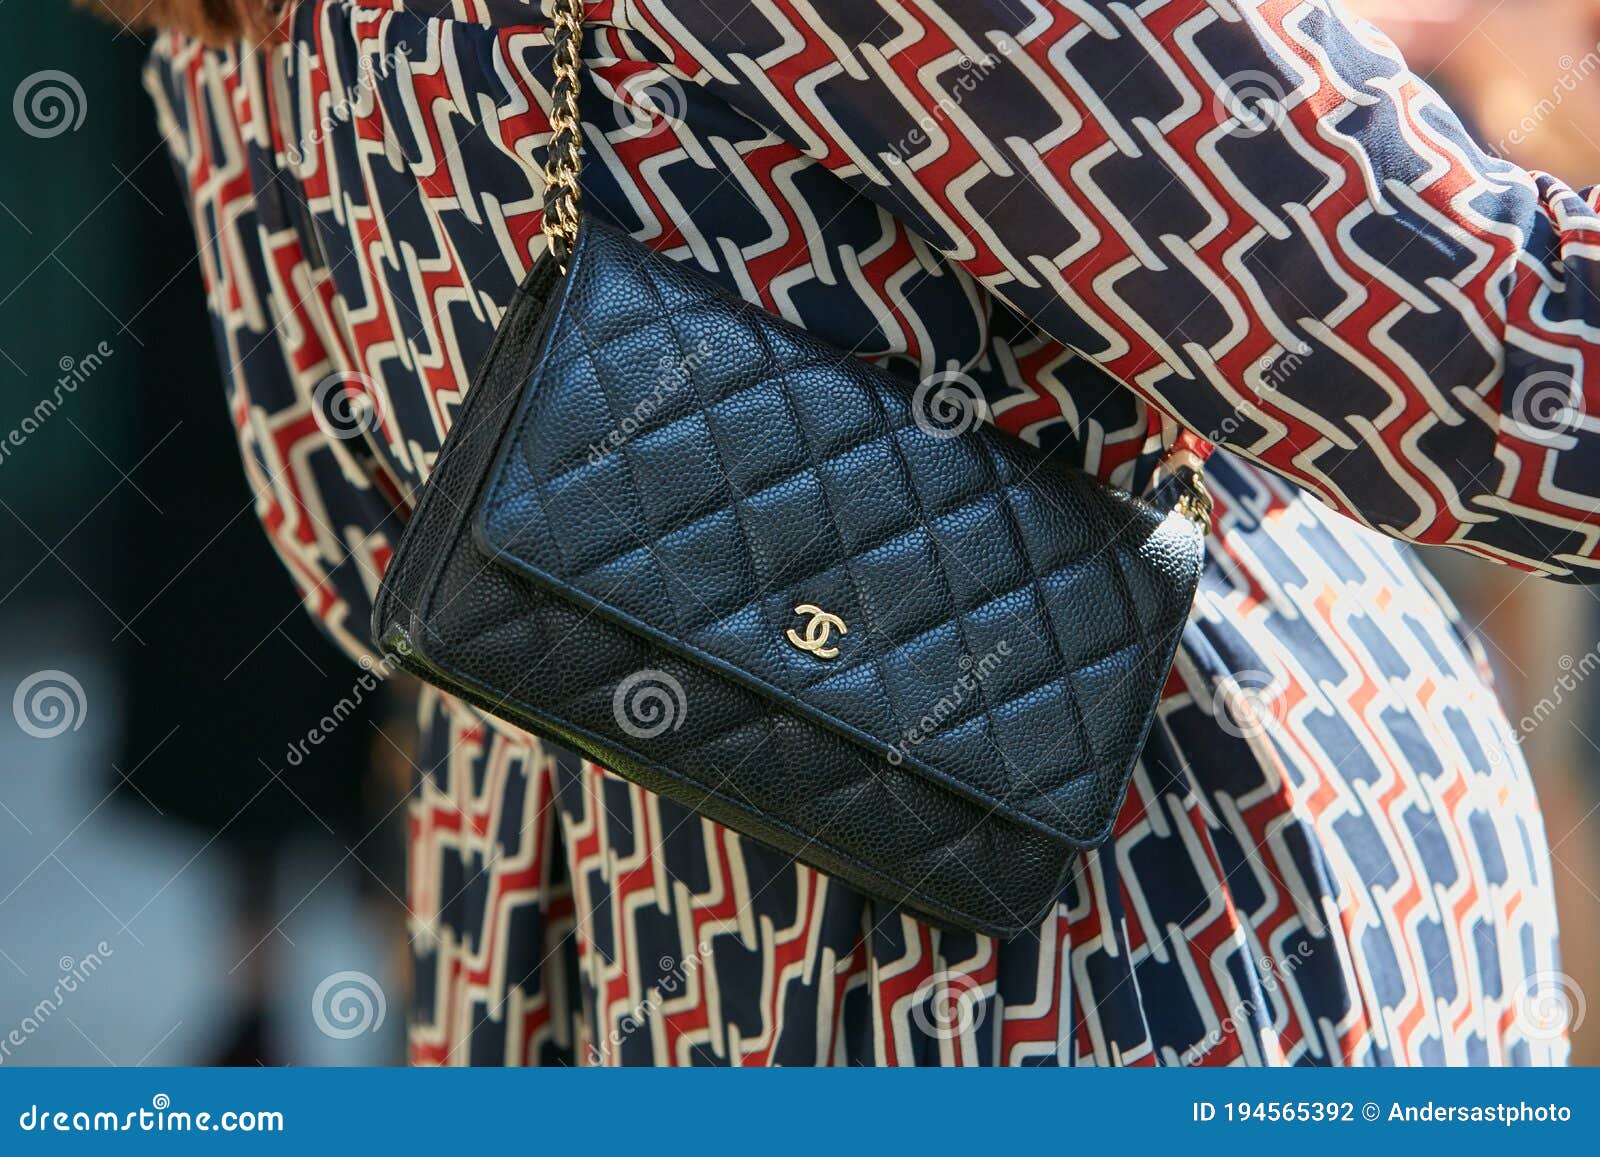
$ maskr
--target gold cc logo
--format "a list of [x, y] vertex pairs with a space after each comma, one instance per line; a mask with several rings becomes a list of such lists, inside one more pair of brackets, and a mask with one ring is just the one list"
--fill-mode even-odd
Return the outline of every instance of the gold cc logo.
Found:
[[848, 634], [848, 628], [839, 617], [811, 604], [800, 604], [793, 609], [796, 615], [809, 616], [805, 634], [801, 635], [791, 628], [786, 633], [787, 640], [798, 649], [824, 660], [835, 659], [840, 653], [838, 647], [828, 645], [831, 634], [835, 629], [841, 635]]

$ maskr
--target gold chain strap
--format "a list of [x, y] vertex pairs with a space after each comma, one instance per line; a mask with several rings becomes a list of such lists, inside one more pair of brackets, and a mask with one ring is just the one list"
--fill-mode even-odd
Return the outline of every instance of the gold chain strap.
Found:
[[555, 75], [550, 118], [552, 130], [545, 172], [546, 191], [542, 227], [552, 256], [564, 274], [577, 237], [580, 194], [579, 183], [581, 132], [578, 101], [581, 68], [583, 0], [552, 0], [552, 37]]

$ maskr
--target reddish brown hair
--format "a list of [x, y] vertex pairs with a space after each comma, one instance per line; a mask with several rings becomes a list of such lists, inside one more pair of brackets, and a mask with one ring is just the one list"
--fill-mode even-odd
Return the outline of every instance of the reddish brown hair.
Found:
[[136, 28], [180, 31], [213, 44], [220, 44], [241, 39], [263, 40], [272, 37], [287, 0], [74, 0], [77, 4]]

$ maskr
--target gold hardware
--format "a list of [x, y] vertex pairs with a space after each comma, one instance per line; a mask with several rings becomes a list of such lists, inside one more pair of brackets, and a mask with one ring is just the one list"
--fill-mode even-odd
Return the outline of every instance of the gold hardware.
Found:
[[1212, 528], [1213, 501], [1205, 485], [1203, 473], [1205, 460], [1188, 447], [1180, 444], [1173, 446], [1161, 463], [1176, 479], [1184, 490], [1174, 505], [1174, 509], [1197, 526], [1204, 535], [1209, 535]]
[[581, 67], [583, 0], [553, 0], [551, 26], [555, 79], [552, 89], [551, 130], [545, 173], [545, 196], [542, 226], [552, 256], [564, 274], [578, 231], [581, 130], [578, 100]]
[[1180, 481], [1185, 491], [1175, 503], [1175, 510], [1198, 527], [1203, 535], [1209, 535], [1212, 528], [1213, 501], [1206, 487], [1201, 474], [1186, 467]]
[[848, 628], [840, 618], [812, 604], [800, 604], [794, 608], [795, 615], [810, 616], [805, 635], [800, 635], [791, 627], [786, 633], [787, 640], [798, 649], [825, 661], [837, 658], [840, 653], [838, 647], [828, 645], [832, 631], [836, 630], [841, 636], [848, 633]]

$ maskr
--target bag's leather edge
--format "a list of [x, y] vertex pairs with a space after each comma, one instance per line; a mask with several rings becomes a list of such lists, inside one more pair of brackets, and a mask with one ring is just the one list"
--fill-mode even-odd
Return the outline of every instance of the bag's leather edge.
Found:
[[[407, 537], [438, 528], [448, 546], [425, 567], [404, 575], [408, 592], [399, 592], [387, 573], [375, 603], [371, 627], [374, 643], [397, 658], [399, 666], [434, 683], [495, 718], [505, 719], [509, 709], [523, 718], [507, 720], [517, 727], [567, 745], [608, 767], [626, 763], [630, 779], [669, 798], [688, 790], [717, 806], [696, 808], [736, 829], [792, 853], [798, 843], [812, 853], [803, 859], [848, 885], [855, 883], [881, 897], [901, 895], [897, 907], [934, 924], [999, 936], [1018, 935], [1035, 927], [1053, 905], [1076, 863], [1077, 846], [1062, 845], [1062, 867], [1038, 911], [1008, 923], [924, 900], [905, 884], [804, 832], [750, 811], [731, 798], [658, 766], [639, 754], [619, 750], [608, 741], [563, 724], [517, 701], [510, 701], [429, 654], [429, 618], [435, 595], [452, 553], [458, 549], [484, 489], [491, 483], [524, 409], [521, 396], [494, 433], [496, 469], [487, 472], [461, 514], [441, 509], [426, 488], [394, 554], [397, 560], [404, 553]], [[546, 299], [527, 366], [519, 371], [524, 383], [534, 379], [573, 280], [569, 273]], [[473, 387], [482, 398], [498, 353], [514, 326], [502, 324], [483, 362], [483, 369]], [[412, 595], [404, 614], [396, 615], [395, 601], [405, 593]], [[465, 404], [457, 422], [472, 422], [478, 418]], [[529, 305], [521, 294], [514, 305], [501, 320], [510, 322], [513, 307]], [[571, 257], [574, 268], [584, 249], [580, 242]], [[448, 467], [442, 455], [434, 474]]]
[[[541, 260], [522, 282], [504, 314], [464, 400], [457, 424], [479, 420], [472, 400], [486, 396], [482, 388], [495, 368], [501, 347], [510, 339], [515, 322], [526, 309], [539, 308], [541, 312], [535, 323], [534, 355], [528, 360], [530, 368], [537, 364], [543, 353], [557, 306], [563, 304], [573, 280]], [[447, 561], [443, 556], [429, 561], [425, 577], [414, 582], [416, 599], [405, 615], [416, 627], [426, 622], [428, 608]], [[386, 571], [373, 606], [369, 632], [380, 649], [394, 617], [393, 604], [399, 593]], [[391, 558], [391, 566], [405, 555], [408, 541], [423, 534], [437, 502], [432, 485], [426, 485]], [[494, 435], [497, 447], [505, 441], [522, 411], [520, 396]], [[476, 497], [453, 522], [444, 517], [447, 525], [457, 529], [476, 506]], [[537, 278], [544, 278], [549, 283], [545, 293], [537, 297], [530, 291]], [[443, 447], [429, 479], [448, 467]], [[493, 479], [492, 471], [485, 476], [479, 490]]]
[[[1185, 631], [1192, 616], [1193, 606], [1205, 564], [1205, 537], [1197, 532], [1192, 539], [1194, 561], [1191, 571], [1193, 577], [1186, 587], [1186, 609], [1173, 626], [1168, 643], [1156, 657], [1160, 659], [1160, 668], [1169, 676], [1175, 665], [1178, 651]], [[1132, 777], [1149, 738], [1164, 697], [1159, 693], [1152, 701], [1140, 728], [1134, 748], [1135, 756], [1118, 783], [1116, 797], [1120, 801], [1125, 800]], [[1113, 808], [1102, 829], [1084, 845], [1085, 849], [1098, 847], [1111, 838], [1121, 811], [1120, 805]], [[1183, 515], [1172, 513], [1169, 518], [1186, 520]]]

